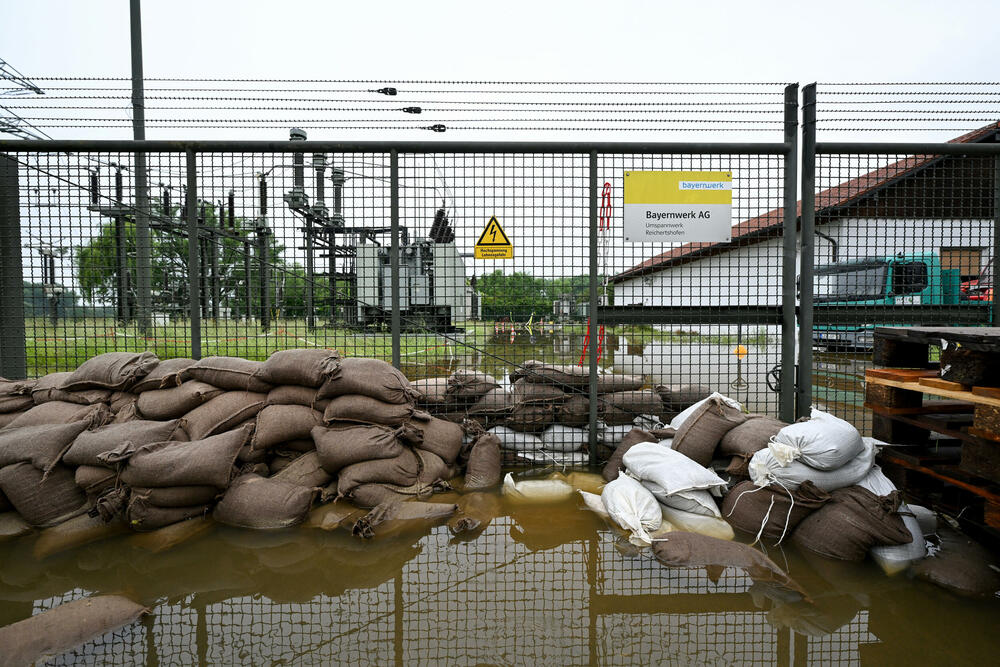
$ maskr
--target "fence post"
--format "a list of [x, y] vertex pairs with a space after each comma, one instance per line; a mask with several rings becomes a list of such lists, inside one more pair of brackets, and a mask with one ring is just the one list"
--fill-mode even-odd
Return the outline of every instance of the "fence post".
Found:
[[390, 153], [390, 218], [391, 230], [390, 263], [392, 360], [393, 366], [398, 369], [401, 361], [400, 318], [400, 287], [399, 264], [399, 197], [398, 152], [394, 148]]
[[795, 399], [796, 295], [795, 290], [797, 234], [797, 216], [798, 110], [798, 84], [791, 84], [785, 88], [785, 128], [784, 139], [787, 149], [784, 161], [782, 300], [781, 368], [779, 402], [779, 418], [789, 424], [795, 420]]
[[998, 303], [996, 285], [997, 265], [1000, 260], [1000, 155], [993, 157], [993, 214], [994, 218], [993, 235], [993, 246], [991, 260], [991, 282], [990, 287], [991, 291], [990, 326], [997, 326], [998, 319], [997, 314]]
[[269, 331], [271, 321], [270, 285], [270, 260], [268, 250], [268, 242], [269, 230], [267, 224], [268, 203], [266, 174], [261, 174], [259, 184], [259, 204], [260, 218], [256, 227], [260, 297], [260, 329], [265, 332]]
[[816, 83], [803, 87], [803, 127], [801, 184], [802, 196], [801, 235], [799, 244], [800, 256], [799, 354], [796, 417], [809, 416], [812, 401], [813, 327], [813, 288], [815, 213], [816, 159]]
[[0, 155], [0, 376], [12, 379], [25, 379], [27, 375], [24, 300], [24, 286], [21, 247], [18, 162], [8, 155]]
[[197, 198], [197, 170], [196, 155], [193, 149], [187, 149], [186, 154], [186, 172], [187, 180], [186, 197], [186, 213], [188, 229], [188, 263], [191, 358], [196, 360], [201, 358], [201, 352], [200, 265], [200, 238], [198, 221]]
[[588, 420], [590, 464], [598, 465], [597, 430], [598, 405], [597, 384], [598, 362], [597, 358], [598, 334], [600, 324], [598, 320], [598, 309], [599, 305], [598, 286], [599, 282], [598, 269], [598, 161], [596, 151], [591, 151], [589, 158], [589, 308], [588, 314], [590, 331], [589, 342], [589, 415]]

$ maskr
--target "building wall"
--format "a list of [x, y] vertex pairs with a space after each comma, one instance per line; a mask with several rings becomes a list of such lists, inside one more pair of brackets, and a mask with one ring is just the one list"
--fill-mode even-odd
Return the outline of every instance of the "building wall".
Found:
[[[663, 270], [653, 274], [624, 281], [615, 285], [615, 304], [621, 306], [635, 305], [656, 306], [702, 306], [781, 305], [782, 238], [776, 238]], [[843, 218], [818, 226], [819, 230], [838, 242], [838, 262], [903, 253], [940, 252], [941, 247], [982, 247], [984, 266], [992, 254], [993, 220], [962, 220]], [[831, 262], [832, 243], [817, 235], [815, 242], [817, 267]]]

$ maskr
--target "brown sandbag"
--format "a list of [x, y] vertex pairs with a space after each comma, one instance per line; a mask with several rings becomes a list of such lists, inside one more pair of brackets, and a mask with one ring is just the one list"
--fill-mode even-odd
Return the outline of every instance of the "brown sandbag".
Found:
[[[267, 395], [266, 405], [300, 405], [319, 410], [323, 410], [329, 401], [317, 401], [317, 396], [318, 390], [314, 388], [292, 385], [279, 385], [270, 390]], [[322, 403], [322, 407], [318, 406]]]
[[458, 509], [456, 504], [417, 502], [391, 502], [381, 504], [356, 521], [352, 529], [353, 535], [367, 539], [389, 536], [414, 531], [420, 531], [452, 515]]
[[235, 357], [221, 356], [213, 356], [201, 359], [186, 369], [186, 374], [192, 378], [229, 391], [239, 391], [259, 393], [267, 393], [271, 388], [271, 384], [263, 380], [257, 374], [263, 366], [263, 362], [253, 361]]
[[310, 437], [313, 428], [323, 424], [323, 414], [311, 408], [299, 405], [274, 405], [265, 407], [257, 414], [255, 431], [252, 441], [252, 446], [257, 449], [270, 449], [281, 443], [286, 441]]
[[561, 404], [567, 399], [567, 393], [557, 386], [550, 384], [531, 382], [527, 378], [522, 378], [513, 383], [511, 392], [514, 405], [547, 404]]
[[[628, 375], [609, 373], [598, 374], [597, 389], [598, 394], [639, 390], [645, 382], [643, 376], [639, 375]], [[584, 389], [589, 389], [589, 377], [588, 384]]]
[[457, 502], [458, 511], [448, 522], [449, 531], [454, 535], [482, 532], [502, 511], [502, 504], [499, 496], [494, 493], [474, 492], [462, 495]]
[[761, 552], [745, 544], [721, 539], [690, 532], [672, 531], [653, 543], [653, 553], [660, 563], [669, 567], [692, 568], [704, 568], [717, 579], [723, 568], [730, 567], [741, 569], [756, 582], [775, 585], [798, 594], [806, 598], [806, 593], [797, 583], [776, 564]]
[[540, 432], [556, 421], [558, 406], [550, 404], [515, 404], [504, 423], [509, 427], [517, 431], [532, 433]]
[[159, 553], [196, 538], [208, 532], [216, 524], [210, 516], [201, 516], [174, 523], [152, 531], [135, 535], [129, 538], [129, 544], [153, 553]]
[[13, 507], [0, 489], [0, 512], [6, 512], [12, 509]]
[[309, 528], [316, 528], [328, 531], [333, 531], [343, 525], [353, 526], [354, 522], [367, 512], [345, 501], [336, 501], [312, 509], [303, 525]]
[[322, 467], [330, 474], [336, 474], [342, 469], [353, 464], [376, 459], [390, 459], [400, 456], [405, 449], [399, 440], [397, 430], [375, 425], [347, 424], [334, 424], [328, 427], [315, 426], [311, 432]]
[[413, 450], [405, 449], [397, 457], [363, 461], [346, 466], [339, 471], [338, 480], [338, 494], [342, 497], [347, 497], [359, 485], [369, 483], [383, 483], [401, 486], [409, 486], [415, 484], [421, 471], [421, 460]]
[[32, 407], [35, 403], [32, 397], [32, 391], [37, 383], [33, 380], [17, 381], [11, 381], [4, 378], [0, 378], [0, 413], [18, 412], [26, 409]]
[[13, 540], [24, 535], [31, 533], [34, 529], [15, 511], [5, 511], [0, 513], [0, 545], [4, 542]]
[[61, 389], [68, 391], [75, 391], [94, 388], [117, 390], [126, 390], [150, 373], [159, 364], [159, 360], [154, 353], [148, 351], [140, 353], [122, 352], [110, 352], [98, 355], [83, 362], [62, 385]]
[[569, 397], [559, 409], [557, 421], [560, 424], [577, 427], [589, 425], [590, 401], [588, 396], [580, 394], [574, 394]]
[[498, 437], [488, 432], [479, 436], [473, 445], [469, 454], [464, 481], [464, 487], [468, 490], [475, 490], [493, 488], [501, 482], [502, 459], [500, 441]]
[[28, 523], [36, 527], [48, 527], [65, 521], [86, 511], [86, 497], [80, 488], [75, 484], [73, 470], [63, 465], [55, 465], [43, 480], [43, 472], [28, 463], [17, 463], [0, 468], [0, 488], [14, 507]]
[[912, 542], [912, 536], [898, 513], [900, 498], [898, 490], [880, 498], [861, 486], [850, 486], [832, 491], [830, 502], [803, 519], [793, 534], [793, 542], [799, 547], [828, 558], [850, 561], [862, 561], [872, 546], [883, 545], [888, 546], [906, 544]]
[[54, 658], [127, 625], [132, 624], [149, 611], [145, 607], [125, 597], [116, 595], [98, 595], [66, 603], [0, 629], [0, 664], [15, 666], [35, 664]]
[[27, 410], [23, 410], [14, 412], [6, 413], [0, 413], [0, 429], [4, 428], [14, 421], [19, 417], [27, 412]]
[[138, 497], [132, 497], [127, 508], [126, 519], [129, 527], [136, 532], [147, 532], [159, 529], [178, 522], [208, 514], [210, 510], [210, 505], [201, 505], [189, 507], [159, 507], [148, 503]]
[[679, 413], [698, 402], [710, 396], [713, 392], [712, 388], [701, 385], [683, 385], [679, 386], [667, 385], [657, 385], [653, 388], [659, 395], [664, 405], [665, 411], [669, 413]]
[[98, 496], [104, 491], [115, 486], [118, 478], [118, 473], [114, 470], [102, 466], [80, 465], [74, 470], [74, 481], [84, 492], [90, 496]]
[[213, 518], [219, 523], [237, 527], [255, 529], [275, 529], [291, 527], [300, 524], [305, 520], [314, 499], [317, 493], [317, 489], [250, 474], [241, 476], [234, 480], [215, 508]]
[[523, 378], [529, 382], [554, 385], [564, 389], [586, 389], [589, 385], [589, 368], [571, 365], [561, 365], [549, 364], [536, 360], [529, 360], [520, 365], [511, 373], [510, 378], [514, 383]]
[[239, 464], [264, 464], [268, 458], [268, 454], [267, 450], [253, 448], [250, 442], [247, 442], [240, 450], [237, 456], [237, 460]]
[[57, 424], [68, 424], [74, 422], [87, 421], [89, 427], [99, 427], [111, 420], [112, 416], [106, 404], [100, 403], [92, 405], [83, 405], [62, 401], [50, 401], [34, 407], [21, 414], [18, 418], [12, 421], [6, 428], [15, 428], [25, 426], [33, 426]]
[[828, 502], [831, 498], [830, 494], [816, 487], [811, 481], [806, 480], [796, 489], [790, 492], [778, 485], [759, 487], [747, 480], [733, 487], [723, 501], [721, 510], [723, 518], [735, 528], [750, 535], [760, 535], [775, 540], [777, 544], [792, 534], [801, 521]]
[[310, 435], [305, 438], [292, 440], [281, 443], [273, 449], [277, 450], [293, 451], [301, 453], [306, 453], [315, 451], [316, 447], [310, 432]]
[[133, 406], [137, 403], [138, 395], [132, 392], [124, 392], [118, 391], [112, 393], [108, 400], [109, 408], [112, 414], [118, 415], [124, 409], [131, 405]]
[[[351, 491], [349, 498], [352, 504], [360, 508], [370, 509], [385, 503], [405, 502], [421, 497], [415, 494], [402, 493], [398, 489], [408, 489], [413, 487], [397, 487], [392, 484], [361, 484]], [[430, 491], [424, 494], [424, 497], [430, 495]]]
[[121, 517], [113, 518], [110, 522], [106, 521], [99, 515], [93, 517], [85, 513], [57, 525], [44, 529], [33, 546], [33, 555], [38, 559], [43, 559], [51, 555], [128, 532], [128, 527]]
[[132, 487], [132, 497], [139, 497], [149, 504], [161, 507], [186, 507], [211, 504], [221, 492], [216, 486], [175, 486], [159, 488], [143, 487]]
[[419, 449], [414, 449], [420, 460], [421, 469], [417, 479], [417, 484], [430, 485], [434, 485], [442, 482], [446, 482], [455, 476], [456, 469], [445, 462], [442, 458], [430, 451]]
[[623, 457], [628, 450], [635, 445], [642, 442], [657, 442], [660, 440], [649, 432], [639, 428], [634, 428], [626, 434], [621, 442], [609, 458], [602, 471], [602, 478], [609, 482], [617, 479], [623, 466]]
[[191, 440], [197, 440], [229, 430], [255, 416], [263, 409], [267, 394], [238, 391], [228, 391], [193, 409], [185, 415], [185, 428]]
[[[147, 445], [137, 448], [123, 447], [110, 453], [115, 460], [127, 460], [127, 464], [121, 474], [122, 482], [133, 487], [212, 486], [225, 489], [228, 485], [232, 474], [232, 468], [241, 447], [248, 442], [252, 428], [244, 427], [203, 439], [186, 442], [169, 441]], [[105, 454], [105, 460], [112, 458]]]
[[482, 396], [473, 404], [468, 408], [467, 413], [471, 416], [501, 417], [506, 415], [513, 409], [513, 399], [510, 393], [502, 388], [497, 388], [488, 392]]
[[194, 359], [186, 358], [172, 358], [174, 359], [163, 360], [151, 371], [144, 377], [131, 386], [131, 392], [138, 394], [146, 391], [174, 387], [178, 386], [188, 378], [185, 370], [196, 363]]
[[414, 398], [418, 403], [439, 405], [444, 404], [448, 401], [447, 391], [449, 386], [450, 377], [438, 377], [412, 381], [411, 388], [414, 392]]
[[464, 433], [462, 427], [458, 424], [437, 418], [433, 418], [425, 422], [415, 421], [411, 423], [414, 428], [422, 432], [422, 441], [414, 446], [418, 448], [435, 454], [449, 465], [453, 464], [457, 459], [462, 447]]
[[274, 385], [294, 385], [313, 388], [318, 388], [327, 380], [336, 373], [341, 361], [341, 355], [336, 350], [318, 348], [314, 349], [306, 349], [284, 350], [275, 352], [260, 366], [258, 377], [265, 382]]
[[940, 540], [940, 548], [934, 554], [915, 563], [911, 569], [916, 578], [934, 584], [959, 595], [970, 597], [995, 598], [1000, 588], [1000, 576], [994, 568], [996, 558], [992, 553], [976, 542], [945, 524], [940, 524], [937, 534]]
[[18, 427], [14, 426], [0, 431], [0, 467], [20, 462], [28, 462], [40, 470], [45, 471], [60, 461], [76, 439], [88, 426], [88, 421], [79, 421], [66, 424], [54, 424]]
[[312, 451], [299, 456], [283, 469], [273, 476], [273, 479], [288, 483], [306, 487], [321, 487], [326, 485], [332, 480], [332, 476], [321, 465], [318, 451]]
[[609, 425], [623, 425], [632, 423], [635, 418], [640, 415], [653, 415], [658, 417], [665, 412], [662, 401], [657, 393], [652, 390], [638, 390], [632, 391], [614, 392], [600, 395], [597, 403], [604, 422]]
[[500, 386], [494, 377], [485, 373], [463, 370], [458, 370], [448, 378], [448, 386], [447, 393], [449, 398], [466, 399], [477, 399]]
[[672, 448], [705, 467], [710, 465], [719, 442], [725, 434], [746, 421], [746, 417], [742, 411], [727, 404], [718, 397], [707, 401], [694, 411], [680, 427], [673, 439]]
[[37, 379], [32, 387], [31, 394], [33, 401], [36, 405], [56, 400], [65, 401], [66, 392], [61, 389], [62, 385], [72, 376], [72, 371], [51, 373]]
[[415, 394], [405, 376], [390, 364], [382, 360], [352, 357], [341, 360], [338, 370], [320, 387], [317, 397], [321, 399], [341, 397], [352, 395], [366, 396], [388, 404], [409, 404], [414, 402]]
[[153, 389], [140, 393], [136, 406], [139, 412], [144, 418], [154, 420], [167, 420], [180, 417], [199, 406], [224, 393], [224, 390], [204, 382], [194, 380], [186, 382], [178, 386], [161, 389]]
[[758, 451], [766, 448], [770, 439], [788, 424], [778, 419], [765, 415], [751, 414], [746, 416], [745, 421], [727, 432], [719, 442], [718, 453], [723, 456], [740, 455], [748, 458]]
[[98, 457], [102, 454], [129, 442], [138, 447], [152, 443], [170, 440], [186, 440], [187, 436], [179, 419], [167, 421], [137, 420], [119, 424], [112, 424], [90, 431], [82, 431], [72, 443], [62, 460], [69, 466], [106, 466]]
[[399, 426], [415, 417], [429, 419], [429, 415], [415, 409], [413, 405], [408, 403], [388, 403], [369, 396], [354, 394], [349, 394], [336, 397], [330, 401], [324, 412], [324, 420], [328, 422], [341, 421], [348, 421], [389, 426]]

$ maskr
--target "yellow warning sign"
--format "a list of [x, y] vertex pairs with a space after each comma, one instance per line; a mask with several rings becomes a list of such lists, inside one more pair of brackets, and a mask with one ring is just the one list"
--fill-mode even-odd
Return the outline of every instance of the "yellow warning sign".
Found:
[[486, 225], [475, 246], [474, 251], [474, 259], [513, 259], [513, 247], [508, 237], [494, 214]]

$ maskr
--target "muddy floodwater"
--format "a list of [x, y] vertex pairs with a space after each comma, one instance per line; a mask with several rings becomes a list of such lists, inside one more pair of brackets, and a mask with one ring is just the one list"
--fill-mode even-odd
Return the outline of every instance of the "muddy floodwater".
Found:
[[496, 516], [478, 533], [458, 540], [443, 523], [398, 536], [362, 541], [341, 529], [331, 532], [303, 527], [278, 532], [244, 531], [215, 526], [193, 540], [154, 554], [128, 534], [38, 560], [33, 555], [35, 536], [0, 545], [0, 627], [74, 599], [100, 593], [121, 593], [150, 607], [151, 615], [56, 659], [52, 664], [253, 665], [347, 664], [356, 665], [605, 665], [726, 664], [841, 665], [994, 664], [1000, 645], [1000, 600], [970, 601], [905, 576], [887, 577], [874, 563], [843, 564], [806, 556], [789, 547], [765, 549], [808, 592], [810, 602], [752, 580], [740, 570], [727, 569], [715, 578], [702, 569], [667, 569], [645, 552], [622, 542], [606, 524], [573, 501], [543, 506], [496, 503]]

